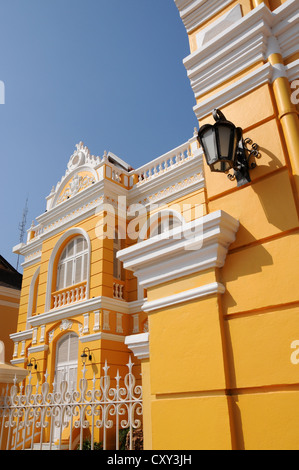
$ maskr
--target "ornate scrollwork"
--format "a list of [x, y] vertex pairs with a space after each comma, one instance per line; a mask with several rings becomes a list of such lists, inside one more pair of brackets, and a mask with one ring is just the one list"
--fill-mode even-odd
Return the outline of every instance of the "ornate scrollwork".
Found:
[[133, 431], [141, 427], [142, 403], [142, 387], [136, 384], [136, 380], [133, 374], [133, 364], [130, 357], [127, 367], [128, 371], [123, 380], [118, 371], [115, 380], [115, 386], [111, 387], [111, 379], [108, 373], [109, 367], [106, 361], [100, 380], [100, 387], [96, 388], [97, 379], [93, 376], [92, 389], [88, 389], [89, 383], [86, 377], [86, 366], [84, 365], [82, 376], [77, 390], [70, 386], [65, 379], [58, 383], [54, 380], [52, 393], [48, 381], [48, 375], [46, 371], [44, 383], [40, 386], [39, 382], [33, 387], [32, 382], [32, 374], [29, 375], [29, 381], [25, 388], [21, 385], [19, 390], [15, 382], [8, 395], [9, 390], [2, 406], [0, 402], [0, 417], [3, 418], [4, 427], [9, 429], [8, 449], [15, 449], [33, 448], [38, 436], [39, 441], [38, 446], [42, 448], [46, 439], [51, 449], [54, 444], [54, 436], [58, 435], [59, 447], [61, 446], [63, 432], [67, 431], [69, 435], [69, 448], [72, 448], [72, 435], [73, 429], [80, 429], [80, 443], [78, 447], [82, 448], [83, 442], [84, 430], [90, 429], [92, 436], [96, 428], [101, 430], [103, 437], [103, 448], [107, 447], [107, 432], [115, 426], [116, 432], [116, 449], [119, 445], [119, 429], [126, 428], [130, 431], [131, 447]]

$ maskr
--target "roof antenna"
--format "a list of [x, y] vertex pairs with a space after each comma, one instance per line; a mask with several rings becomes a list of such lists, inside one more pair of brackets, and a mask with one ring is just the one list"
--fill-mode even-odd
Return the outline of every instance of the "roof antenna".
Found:
[[[19, 226], [19, 230], [20, 234], [19, 241], [21, 243], [23, 243], [26, 229], [27, 218], [28, 210], [28, 196], [27, 196], [25, 204], [23, 211], [21, 223], [20, 221]], [[18, 254], [16, 270], [18, 271], [19, 263], [19, 259], [20, 255]]]

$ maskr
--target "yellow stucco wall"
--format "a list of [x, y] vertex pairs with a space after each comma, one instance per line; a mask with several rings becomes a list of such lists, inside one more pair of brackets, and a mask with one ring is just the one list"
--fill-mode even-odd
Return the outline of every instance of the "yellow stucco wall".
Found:
[[[190, 289], [216, 279], [226, 287], [224, 294], [161, 309], [149, 314], [150, 336], [150, 365], [153, 448], [188, 449], [298, 449], [297, 429], [299, 424], [298, 389], [298, 316], [299, 310], [298, 277], [299, 235], [298, 212], [298, 192], [294, 142], [289, 143], [298, 128], [298, 116], [292, 111], [289, 123], [283, 121], [278, 109], [289, 104], [281, 100], [290, 100], [284, 90], [280, 93], [285, 84], [281, 82], [273, 85], [265, 84], [220, 109], [226, 118], [242, 128], [245, 136], [259, 144], [261, 157], [257, 162], [257, 168], [250, 173], [252, 183], [239, 188], [222, 174], [211, 173], [204, 160], [207, 214], [221, 209], [241, 221], [235, 242], [231, 244], [224, 267], [218, 270], [173, 281], [148, 289], [148, 299], [154, 300]], [[205, 27], [239, 2], [245, 15], [261, 2], [241, 1], [233, 3], [200, 27]], [[196, 29], [189, 36], [191, 53], [196, 51]], [[223, 88], [224, 84], [198, 99], [204, 100]], [[199, 126], [214, 122], [211, 115], [199, 121]], [[269, 7], [273, 10], [285, 2], [270, 0]], [[253, 70], [260, 64], [256, 63], [246, 73]]]

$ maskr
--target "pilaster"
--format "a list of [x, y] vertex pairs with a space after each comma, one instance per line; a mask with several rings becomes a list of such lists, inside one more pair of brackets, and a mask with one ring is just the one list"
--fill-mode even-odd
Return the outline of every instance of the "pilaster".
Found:
[[[146, 338], [142, 335], [134, 335], [126, 339], [126, 343], [136, 356], [142, 359], [143, 385], [147, 415], [150, 409], [152, 448], [157, 449], [173, 449], [196, 448], [214, 449], [218, 448], [229, 449], [233, 447], [233, 425], [230, 421], [230, 406], [227, 395], [228, 384], [226, 366], [226, 351], [223, 338], [223, 331], [219, 296], [226, 290], [218, 279], [218, 269], [224, 265], [227, 251], [233, 241], [239, 226], [239, 222], [220, 210], [193, 222], [140, 243], [120, 252], [118, 256], [124, 263], [124, 267], [131, 270], [148, 292], [148, 299], [142, 309], [149, 314], [149, 333]], [[147, 350], [147, 338], [149, 342], [149, 350]]]

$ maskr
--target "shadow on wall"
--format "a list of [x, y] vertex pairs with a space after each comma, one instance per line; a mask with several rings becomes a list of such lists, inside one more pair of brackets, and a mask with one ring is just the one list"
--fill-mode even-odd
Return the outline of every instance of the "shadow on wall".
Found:
[[[264, 179], [256, 184], [252, 184], [252, 189], [258, 196], [268, 222], [277, 228], [282, 231], [288, 230], [291, 228], [290, 224], [298, 224], [298, 218], [297, 214], [289, 176], [287, 170], [283, 170], [274, 174], [269, 174], [269, 177]], [[261, 152], [265, 153], [271, 157], [272, 161], [267, 168], [274, 170], [281, 168], [281, 164], [274, 154], [266, 149], [260, 148]], [[263, 167], [258, 164], [258, 169], [263, 169]]]

